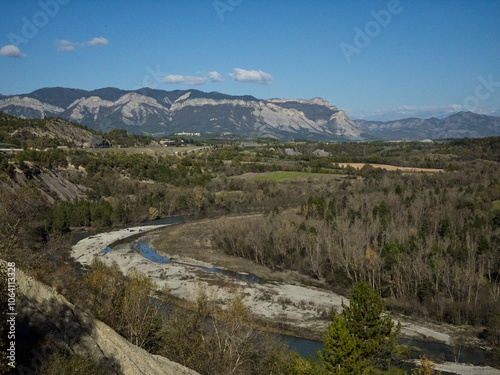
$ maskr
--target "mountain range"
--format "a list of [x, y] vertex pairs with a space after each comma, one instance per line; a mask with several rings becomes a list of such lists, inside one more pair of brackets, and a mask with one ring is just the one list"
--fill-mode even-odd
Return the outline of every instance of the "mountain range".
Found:
[[173, 134], [179, 132], [197, 132], [207, 135], [234, 135], [238, 137], [270, 137], [284, 140], [297, 138], [318, 140], [347, 141], [364, 139], [363, 133], [358, 126], [351, 121], [345, 113], [320, 98], [310, 100], [296, 99], [278, 99], [264, 100], [249, 96], [231, 96], [215, 92], [206, 93], [196, 90], [186, 90], [166, 91], [147, 88], [131, 91], [122, 90], [115, 88], [105, 88], [91, 91], [55, 87], [40, 89], [28, 94], [5, 96], [0, 97], [0, 111], [19, 117], [40, 118], [45, 116], [62, 118], [77, 122], [95, 130], [107, 131], [113, 128], [127, 129], [130, 133], [157, 134]]
[[145, 88], [130, 91], [113, 88], [104, 88], [91, 91], [56, 87], [40, 89], [28, 94], [0, 96], [0, 111], [16, 116], [30, 118], [58, 117], [77, 122], [90, 128], [107, 132], [116, 127], [137, 134], [169, 135], [181, 132], [195, 132], [207, 136], [227, 135], [237, 138], [270, 137], [282, 140], [303, 139], [331, 141], [394, 140], [415, 140], [470, 137], [474, 138], [500, 135], [500, 118], [465, 112], [460, 112], [443, 119], [433, 118], [425, 119], [411, 118], [385, 122], [361, 120], [351, 120], [346, 113], [321, 98], [308, 99], [258, 99], [252, 96], [233, 96], [215, 92], [206, 93], [198, 90], [182, 90], [168, 91]]
[[500, 117], [496, 117], [477, 114], [470, 112], [459, 112], [442, 119], [433, 117], [428, 119], [412, 118], [383, 122], [378, 121], [354, 120], [355, 123], [368, 135], [381, 140], [417, 140], [434, 139], [457, 138], [477, 138], [495, 136], [500, 136]]

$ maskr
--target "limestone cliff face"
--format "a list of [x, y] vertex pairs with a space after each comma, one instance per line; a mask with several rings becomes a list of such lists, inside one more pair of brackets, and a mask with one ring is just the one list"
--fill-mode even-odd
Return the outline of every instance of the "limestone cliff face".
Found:
[[[17, 353], [20, 359], [24, 359], [24, 364], [35, 363], [45, 354], [32, 345], [36, 342], [42, 342], [45, 347], [64, 349], [69, 352], [81, 355], [91, 355], [104, 367], [117, 374], [134, 375], [142, 374], [147, 375], [194, 375], [198, 373], [163, 357], [151, 354], [127, 341], [108, 326], [92, 317], [72, 304], [51, 288], [27, 276], [17, 269], [16, 276], [18, 297], [16, 305], [17, 309], [18, 343]], [[30, 374], [30, 367], [23, 365], [20, 369]]]

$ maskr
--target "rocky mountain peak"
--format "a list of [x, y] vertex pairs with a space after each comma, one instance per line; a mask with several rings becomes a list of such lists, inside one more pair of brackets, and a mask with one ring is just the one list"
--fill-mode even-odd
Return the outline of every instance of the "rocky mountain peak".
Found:
[[304, 104], [314, 105], [318, 105], [326, 107], [333, 110], [338, 110], [337, 107], [330, 105], [330, 103], [329, 102], [318, 97], [316, 97], [312, 99], [272, 99], [268, 100], [268, 102], [275, 103], [292, 103], [294, 102]]

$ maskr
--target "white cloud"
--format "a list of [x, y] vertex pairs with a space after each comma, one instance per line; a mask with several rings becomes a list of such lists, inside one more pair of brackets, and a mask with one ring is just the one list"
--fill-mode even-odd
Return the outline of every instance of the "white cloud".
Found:
[[255, 83], [264, 84], [271, 84], [274, 78], [268, 73], [266, 73], [261, 70], [246, 70], [238, 68], [235, 68], [233, 73], [229, 73], [229, 75], [234, 81], [243, 82]]
[[92, 39], [92, 40], [81, 43], [76, 43], [66, 40], [56, 40], [55, 44], [57, 48], [58, 51], [67, 52], [71, 51], [75, 51], [78, 48], [82, 48], [88, 46], [98, 46], [105, 45], [109, 44], [109, 42], [106, 38], [102, 37], [96, 37]]
[[214, 71], [213, 72], [209, 72], [208, 75], [211, 79], [212, 82], [220, 82], [224, 81], [224, 80], [220, 74], [218, 72]]
[[0, 55], [6, 56], [12, 58], [23, 58], [27, 56], [21, 52], [19, 48], [13, 45], [6, 45], [0, 49]]
[[[162, 79], [162, 82], [166, 84], [177, 84], [184, 83], [188, 85], [202, 85], [207, 83], [209, 79], [211, 83], [223, 82], [224, 78], [216, 71], [212, 71], [207, 73], [202, 73], [198, 72], [196, 76], [182, 75], [168, 75]], [[233, 73], [229, 73], [229, 76], [235, 81], [268, 84], [272, 83], [273, 79], [271, 75], [260, 70], [259, 71], [253, 70], [247, 70], [235, 68]]]
[[172, 75], [168, 75], [162, 79], [162, 82], [166, 84], [174, 84], [185, 83], [188, 85], [201, 85], [207, 83], [207, 77], [195, 76]]
[[185, 77], [181, 75], [168, 75], [162, 79], [162, 82], [168, 84], [182, 83], [185, 82]]
[[105, 45], [109, 44], [109, 42], [106, 38], [102, 37], [96, 37], [91, 40], [85, 43], [88, 44], [86, 45], [93, 46]]
[[75, 46], [76, 44], [71, 42], [67, 40], [56, 40], [55, 44], [56, 46], [58, 51], [68, 52], [69, 51], [73, 51], [76, 49]]

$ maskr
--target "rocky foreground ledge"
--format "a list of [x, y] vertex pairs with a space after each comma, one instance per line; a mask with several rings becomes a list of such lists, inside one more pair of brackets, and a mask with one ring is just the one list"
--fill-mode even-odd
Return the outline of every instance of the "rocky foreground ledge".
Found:
[[[37, 340], [43, 341], [44, 345], [52, 348], [63, 349], [79, 355], [86, 356], [91, 355], [96, 361], [117, 374], [132, 375], [199, 375], [197, 372], [171, 361], [164, 357], [153, 355], [126, 340], [104, 323], [94, 318], [69, 302], [52, 288], [27, 276], [20, 270], [16, 268], [16, 287], [18, 295], [16, 303], [17, 309], [16, 317], [19, 340], [33, 344]], [[44, 354], [35, 349], [30, 349], [33, 367]], [[35, 373], [33, 368], [22, 365], [17, 368], [24, 373]], [[19, 357], [25, 348], [17, 347]], [[6, 267], [6, 263], [1, 261], [0, 268]]]

